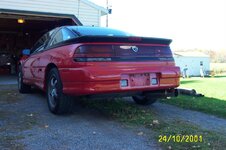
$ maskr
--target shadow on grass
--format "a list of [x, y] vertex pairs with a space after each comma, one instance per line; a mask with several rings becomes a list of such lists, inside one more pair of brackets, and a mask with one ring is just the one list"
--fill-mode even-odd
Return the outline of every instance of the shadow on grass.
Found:
[[182, 85], [183, 84], [196, 83], [201, 82], [202, 81], [196, 80], [191, 80], [193, 79], [189, 80], [180, 81]]
[[226, 78], [226, 75], [222, 76], [218, 75], [213, 77], [211, 78]]
[[195, 97], [189, 96], [181, 95], [176, 98], [172, 98], [171, 100], [166, 100], [168, 101], [162, 100], [161, 102], [165, 103], [170, 104], [184, 108], [198, 111], [213, 115], [223, 118], [226, 118], [226, 100], [216, 99], [217, 98], [203, 97]]
[[140, 124], [147, 126], [146, 125], [152, 124], [151, 123], [154, 118], [155, 118], [152, 113], [151, 114], [148, 108], [143, 108], [139, 107], [134, 103], [130, 101], [120, 98], [109, 98], [107, 99], [83, 99], [79, 100], [79, 104], [84, 108], [86, 108], [94, 110], [100, 112], [103, 116], [107, 117], [111, 117], [116, 119], [121, 122], [125, 122], [129, 124], [141, 125]]

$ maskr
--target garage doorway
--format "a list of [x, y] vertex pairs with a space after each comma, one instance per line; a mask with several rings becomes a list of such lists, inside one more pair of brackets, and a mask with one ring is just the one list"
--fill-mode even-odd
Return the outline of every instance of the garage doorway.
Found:
[[42, 35], [50, 30], [59, 26], [68, 25], [82, 25], [78, 19], [73, 15], [55, 14], [51, 13], [19, 11], [5, 10], [0, 10], [0, 76], [2, 75], [17, 74], [17, 65], [19, 58], [20, 60], [22, 50], [28, 48], [30, 49], [34, 44]]

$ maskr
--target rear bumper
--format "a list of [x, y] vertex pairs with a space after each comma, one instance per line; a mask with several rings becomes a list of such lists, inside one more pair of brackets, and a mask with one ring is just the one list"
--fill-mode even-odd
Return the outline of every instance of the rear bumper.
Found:
[[83, 83], [75, 82], [64, 82], [63, 85], [64, 85], [63, 92], [66, 94], [77, 96], [86, 95], [96, 94], [111, 93], [129, 92], [133, 92], [150, 91], [161, 90], [175, 88], [179, 85], [177, 79], [167, 79], [163, 80], [163, 78], [160, 82], [160, 85], [156, 86], [152, 86], [134, 87], [128, 87], [124, 88], [120, 87], [120, 81], [114, 81], [96, 82], [87, 82]]
[[160, 98], [173, 97], [177, 97], [178, 95], [178, 90], [176, 89], [167, 89], [162, 90], [148, 91], [131, 91], [127, 92], [113, 93], [96, 94], [89, 95], [85, 95], [84, 97], [89, 98], [93, 98], [97, 99], [98, 98], [109, 98], [122, 97], [135, 96], [139, 95], [143, 95], [154, 98], [158, 99]]
[[[63, 84], [63, 92], [66, 94], [76, 96], [82, 96], [100, 94], [126, 93], [132, 93], [150, 91], [164, 90], [173, 89], [179, 86], [179, 76], [180, 76], [178, 67], [169, 67], [166, 69], [162, 68], [162, 71], [156, 68], [152, 68], [151, 71], [146, 69], [136, 70], [131, 71], [126, 70], [119, 72], [112, 70], [108, 70], [107, 73], [103, 72], [103, 71], [98, 74], [97, 71], [92, 74], [93, 70], [88, 70], [83, 68], [81, 69], [73, 69], [75, 68], [67, 69], [60, 69], [60, 74]], [[158, 81], [158, 85], [151, 85], [137, 86], [133, 86], [129, 78], [129, 74], [138, 74], [140, 73], [144, 73], [154, 74]], [[120, 82], [123, 79], [128, 79], [128, 87], [121, 87]]]

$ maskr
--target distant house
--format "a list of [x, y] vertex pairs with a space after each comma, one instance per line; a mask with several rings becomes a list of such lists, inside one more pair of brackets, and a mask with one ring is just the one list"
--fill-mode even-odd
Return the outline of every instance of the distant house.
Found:
[[210, 57], [207, 55], [203, 53], [199, 52], [174, 52], [174, 57], [176, 65], [180, 67], [182, 72], [182, 70], [187, 64], [188, 70], [188, 72], [190, 76], [200, 76], [200, 65], [203, 65], [204, 71], [205, 72], [209, 71], [210, 69]]

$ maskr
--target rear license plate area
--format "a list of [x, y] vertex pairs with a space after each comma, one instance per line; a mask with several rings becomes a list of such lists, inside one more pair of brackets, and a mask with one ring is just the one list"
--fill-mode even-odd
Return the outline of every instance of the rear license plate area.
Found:
[[143, 73], [139, 74], [131, 74], [130, 77], [130, 85], [131, 87], [140, 86], [150, 86], [150, 82], [151, 84], [150, 79], [150, 74], [148, 73]]

